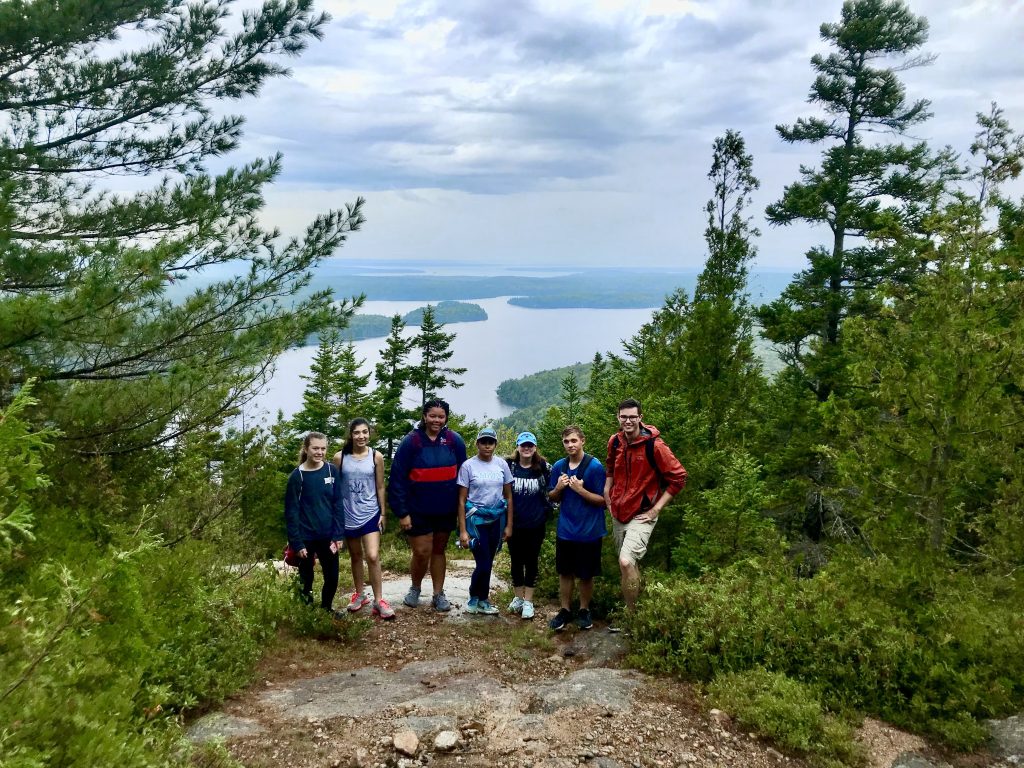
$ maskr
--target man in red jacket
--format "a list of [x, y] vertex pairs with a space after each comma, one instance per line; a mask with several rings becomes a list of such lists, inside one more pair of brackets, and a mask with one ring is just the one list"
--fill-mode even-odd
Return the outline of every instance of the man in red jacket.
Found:
[[661, 511], [684, 486], [687, 479], [686, 470], [661, 438], [657, 427], [643, 424], [641, 406], [637, 400], [627, 398], [618, 405], [619, 431], [608, 440], [604, 498], [611, 515], [621, 574], [621, 587], [627, 610], [632, 611], [638, 597], [640, 585], [639, 563], [646, 553], [651, 534]]

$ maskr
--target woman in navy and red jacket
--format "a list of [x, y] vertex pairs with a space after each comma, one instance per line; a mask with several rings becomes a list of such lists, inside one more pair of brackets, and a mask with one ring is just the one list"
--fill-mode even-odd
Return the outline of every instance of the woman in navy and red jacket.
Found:
[[419, 602], [422, 581], [429, 567], [433, 589], [432, 605], [436, 611], [449, 611], [451, 606], [443, 590], [446, 571], [445, 552], [451, 533], [457, 526], [458, 488], [456, 481], [458, 469], [466, 459], [465, 443], [459, 434], [447, 428], [449, 405], [444, 400], [434, 399], [423, 404], [421, 421], [401, 442], [393, 459], [387, 492], [388, 503], [409, 539], [412, 550], [411, 567], [411, 586], [403, 601], [408, 607], [416, 607]]

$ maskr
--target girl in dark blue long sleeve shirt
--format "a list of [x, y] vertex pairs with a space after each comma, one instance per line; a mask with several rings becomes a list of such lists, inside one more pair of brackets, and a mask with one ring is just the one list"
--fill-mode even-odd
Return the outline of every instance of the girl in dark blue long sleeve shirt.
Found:
[[289, 545], [301, 558], [299, 569], [303, 595], [311, 604], [315, 559], [319, 557], [324, 577], [324, 583], [321, 595], [321, 607], [330, 612], [337, 591], [339, 576], [338, 554], [344, 535], [344, 517], [340, 480], [337, 468], [325, 460], [327, 445], [326, 436], [315, 431], [305, 436], [300, 453], [300, 464], [289, 477], [285, 495], [285, 515]]

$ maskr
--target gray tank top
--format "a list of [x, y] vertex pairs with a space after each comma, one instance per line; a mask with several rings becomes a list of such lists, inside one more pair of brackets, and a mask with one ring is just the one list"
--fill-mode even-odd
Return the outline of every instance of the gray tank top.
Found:
[[342, 461], [341, 480], [344, 514], [344, 525], [347, 530], [355, 530], [370, 522], [380, 509], [376, 491], [374, 452], [371, 450], [366, 457], [358, 458], [351, 454], [343, 454]]

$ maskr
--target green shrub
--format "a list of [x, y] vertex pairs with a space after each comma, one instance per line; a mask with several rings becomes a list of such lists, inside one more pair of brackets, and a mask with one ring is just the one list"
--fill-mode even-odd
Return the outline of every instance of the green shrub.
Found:
[[831, 711], [857, 710], [871, 713], [896, 724], [929, 733], [958, 748], [974, 748], [985, 738], [980, 719], [1008, 714], [1024, 705], [1024, 619], [1016, 609], [1024, 592], [1019, 582], [942, 573], [921, 564], [840, 556], [812, 579], [796, 580], [780, 560], [753, 560], [742, 562], [696, 581], [668, 578], [650, 586], [630, 624], [634, 634], [632, 659], [643, 668], [708, 682], [718, 674], [763, 667], [814, 686]]
[[774, 502], [767, 490], [765, 481], [761, 479], [761, 467], [748, 453], [738, 452], [718, 452], [720, 481], [717, 486], [700, 492], [699, 499], [689, 504], [672, 552], [674, 567], [692, 575], [726, 566], [730, 563], [756, 555], [768, 555], [782, 551], [782, 541], [775, 525], [765, 512]]
[[116, 547], [101, 548], [49, 541], [50, 556], [27, 561], [19, 571], [2, 571], [3, 607], [0, 611], [0, 724], [0, 750], [7, 766], [174, 765], [184, 758], [175, 714], [183, 709], [208, 706], [249, 681], [253, 665], [289, 612], [288, 587], [270, 571], [257, 569], [243, 575], [225, 567], [223, 551], [199, 542], [188, 542], [171, 549], [141, 535]]
[[780, 746], [808, 756], [813, 765], [856, 765], [863, 762], [863, 755], [854, 741], [854, 729], [848, 724], [825, 712], [815, 689], [779, 673], [769, 672], [759, 666], [742, 672], [720, 674], [709, 686], [708, 693], [712, 702], [735, 717], [744, 725], [770, 738]]

